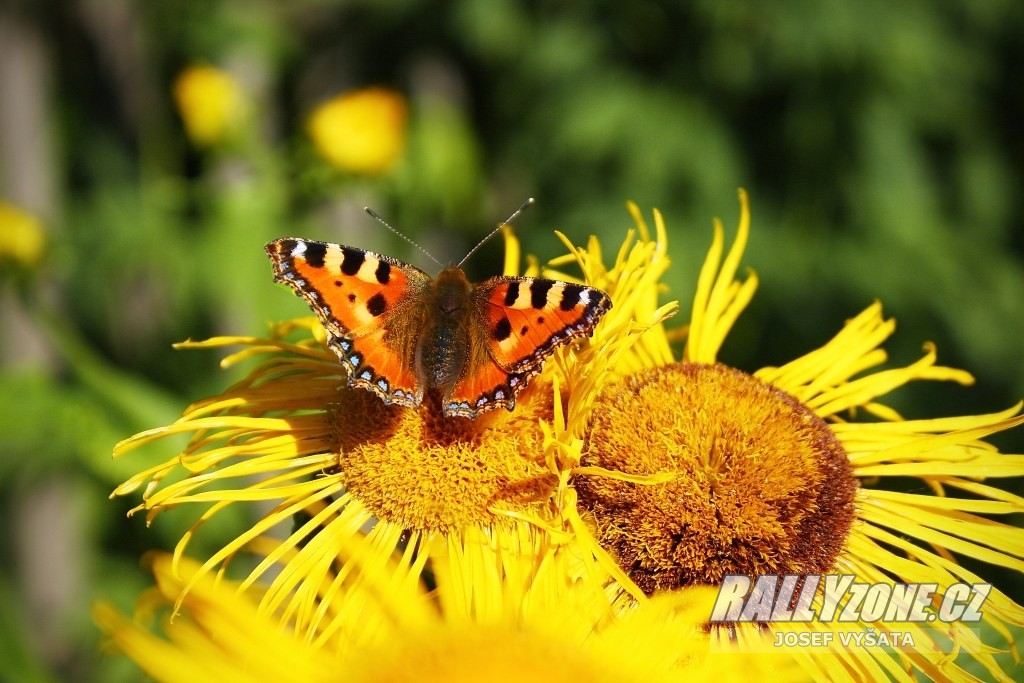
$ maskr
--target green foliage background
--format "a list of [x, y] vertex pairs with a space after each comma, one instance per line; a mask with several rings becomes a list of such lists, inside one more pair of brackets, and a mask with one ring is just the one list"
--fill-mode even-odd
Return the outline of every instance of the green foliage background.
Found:
[[[441, 257], [458, 257], [529, 195], [539, 201], [516, 225], [526, 249], [546, 259], [562, 250], [550, 231], [560, 229], [579, 242], [596, 233], [612, 254], [630, 223], [624, 201], [663, 210], [671, 232], [670, 297], [689, 300], [715, 215], [734, 233], [740, 185], [751, 193], [755, 232], [744, 262], [762, 276], [761, 290], [724, 349], [723, 360], [746, 370], [783, 362], [819, 345], [877, 297], [900, 326], [888, 347], [899, 364], [917, 358], [923, 341], [938, 342], [941, 363], [968, 368], [979, 380], [970, 388], [930, 385], [902, 389], [893, 400], [908, 417], [994, 412], [1024, 397], [1024, 224], [1024, 95], [1018, 71], [1024, 60], [1024, 6], [1016, 0], [864, 2], [523, 2], [480, 0], [451, 3], [297, 0], [7, 2], [0, 6], [0, 28], [31, 50], [8, 57], [40, 59], [38, 88], [0, 91], [0, 113], [14, 111], [34, 89], [42, 92], [42, 160], [0, 149], [0, 197], [25, 204], [46, 221], [50, 245], [42, 263], [30, 271], [2, 265], [0, 411], [0, 489], [5, 537], [0, 577], [0, 680], [134, 680], [138, 674], [122, 660], [98, 657], [87, 605], [101, 595], [128, 609], [148, 581], [138, 561], [147, 548], [170, 548], [193, 518], [185, 509], [158, 519], [152, 528], [124, 514], [138, 499], [107, 501], [111, 488], [167, 448], [112, 462], [111, 445], [134, 432], [172, 421], [186, 404], [230, 382], [211, 353], [171, 351], [171, 342], [223, 333], [259, 334], [268, 321], [306, 313], [305, 305], [272, 282], [262, 243], [285, 234], [345, 242], [429, 265], [360, 212], [366, 203]], [[374, 179], [341, 174], [317, 158], [304, 127], [314, 105], [346, 89], [377, 84], [393, 87], [409, 96], [412, 116], [408, 153], [395, 175]], [[206, 152], [191, 146], [171, 103], [170, 85], [183, 67], [199, 61], [231, 70], [258, 104], [248, 130], [231, 143]], [[499, 267], [500, 245], [493, 242], [470, 262], [471, 276], [489, 276]], [[1024, 452], [1021, 431], [993, 438], [1007, 452]], [[200, 554], [231, 532], [227, 521], [195, 547]], [[1020, 580], [982, 567], [983, 575]]]

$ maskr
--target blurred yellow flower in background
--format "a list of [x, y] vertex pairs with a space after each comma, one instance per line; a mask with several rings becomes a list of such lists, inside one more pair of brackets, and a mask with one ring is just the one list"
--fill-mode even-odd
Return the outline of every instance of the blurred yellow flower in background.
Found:
[[35, 216], [12, 204], [0, 200], [0, 260], [10, 260], [24, 266], [31, 266], [39, 260], [45, 245], [45, 236], [41, 223]]
[[180, 73], [173, 85], [173, 97], [190, 139], [199, 146], [211, 146], [224, 141], [240, 125], [245, 108], [245, 98], [238, 82], [227, 71], [207, 65], [196, 65], [188, 67]]
[[406, 128], [408, 113], [405, 98], [397, 92], [383, 88], [375, 87], [347, 92], [323, 103], [314, 110], [309, 121], [309, 132], [317, 149], [330, 163], [343, 170], [359, 173], [376, 174], [388, 171], [405, 150]]

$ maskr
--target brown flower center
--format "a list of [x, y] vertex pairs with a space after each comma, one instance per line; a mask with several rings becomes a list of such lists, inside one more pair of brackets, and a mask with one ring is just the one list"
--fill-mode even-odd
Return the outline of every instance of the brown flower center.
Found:
[[363, 390], [341, 390], [335, 413], [335, 448], [339, 454], [338, 469], [347, 489], [376, 517], [412, 530], [442, 531], [471, 524], [488, 524], [497, 520], [492, 508], [520, 510], [549, 497], [558, 480], [545, 468], [541, 457], [543, 435], [538, 423], [541, 418], [551, 420], [552, 406], [550, 391], [532, 387], [518, 401], [515, 411], [495, 410], [474, 419], [442, 417], [439, 406], [426, 403], [417, 409], [384, 405], [378, 398]]
[[597, 401], [581, 464], [632, 474], [675, 473], [671, 482], [659, 484], [630, 483], [606, 476], [578, 476], [575, 480], [582, 512], [591, 520], [601, 543], [644, 592], [696, 584], [717, 584], [727, 574], [802, 574], [829, 571], [841, 549], [853, 520], [856, 483], [845, 451], [827, 424], [795, 398], [749, 375], [725, 366], [684, 363], [644, 371], [608, 388]]

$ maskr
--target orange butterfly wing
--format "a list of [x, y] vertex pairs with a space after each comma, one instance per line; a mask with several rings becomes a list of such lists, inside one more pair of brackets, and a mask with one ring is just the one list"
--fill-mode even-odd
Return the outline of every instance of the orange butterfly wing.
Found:
[[444, 400], [445, 413], [474, 417], [480, 412], [501, 406], [513, 409], [515, 398], [533, 376], [539, 373], [545, 359], [558, 348], [577, 338], [591, 335], [598, 321], [611, 308], [611, 301], [603, 291], [581, 285], [539, 278], [519, 277], [495, 277], [477, 285], [474, 290], [475, 317], [470, 342], [486, 347], [486, 354], [471, 354], [475, 361]]
[[481, 303], [479, 307], [488, 333], [489, 352], [498, 365], [511, 372], [529, 372], [540, 366], [544, 360], [559, 347], [578, 337], [590, 336], [598, 321], [611, 308], [611, 301], [604, 292], [582, 285], [538, 278], [518, 277], [493, 278], [478, 286]]
[[350, 385], [371, 390], [386, 403], [414, 406], [421, 402], [423, 393], [413, 364], [415, 339], [407, 333], [419, 327], [416, 317], [423, 314], [422, 302], [432, 280], [426, 273], [397, 259], [342, 245], [294, 238], [281, 238], [266, 245], [266, 250], [274, 266], [275, 280], [288, 285], [305, 299], [326, 329], [330, 348], [337, 354], [348, 375]]

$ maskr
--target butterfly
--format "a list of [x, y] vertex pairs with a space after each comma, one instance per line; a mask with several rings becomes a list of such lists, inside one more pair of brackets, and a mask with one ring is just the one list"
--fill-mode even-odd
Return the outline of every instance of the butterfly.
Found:
[[494, 277], [473, 285], [460, 267], [449, 265], [434, 278], [418, 268], [394, 258], [353, 247], [298, 238], [280, 238], [265, 246], [273, 265], [276, 281], [287, 285], [306, 301], [326, 329], [328, 345], [341, 361], [350, 386], [370, 390], [388, 404], [419, 407], [426, 391], [438, 391], [443, 415], [472, 418], [498, 407], [514, 409], [516, 397], [540, 371], [547, 356], [574, 339], [591, 335], [598, 321], [612, 306], [607, 293], [579, 284], [529, 277]]

